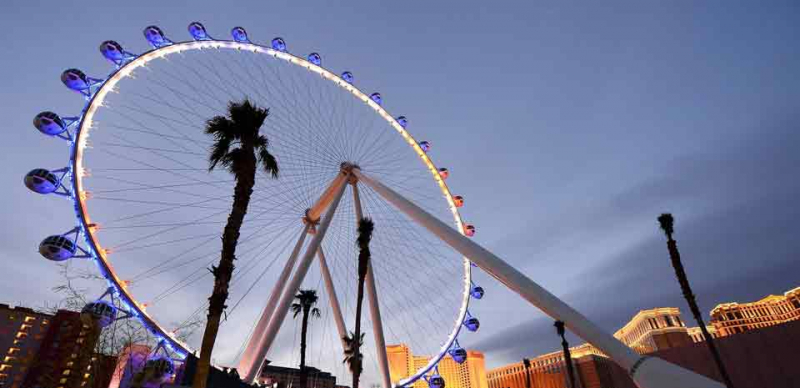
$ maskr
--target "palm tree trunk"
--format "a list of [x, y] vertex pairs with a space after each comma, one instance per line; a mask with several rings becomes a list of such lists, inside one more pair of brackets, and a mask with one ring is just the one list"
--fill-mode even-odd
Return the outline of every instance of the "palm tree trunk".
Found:
[[531, 385], [530, 366], [530, 360], [524, 357], [523, 362], [524, 367], [525, 371], [526, 377], [525, 385], [526, 383], [526, 388], [531, 388], [532, 384]]
[[707, 345], [717, 365], [724, 382], [728, 388], [734, 388], [717, 348], [713, 338], [708, 331], [705, 324], [691, 288], [680, 257], [676, 242], [672, 237], [671, 233], [667, 233], [667, 244], [672, 264], [679, 282], [682, 292], [694, 317], [697, 322], [704, 337]]
[[302, 373], [306, 368], [306, 350], [307, 342], [306, 344], [309, 314], [311, 306], [307, 305], [303, 307], [303, 314], [301, 334], [301, 350], [300, 369]]
[[[365, 276], [362, 276], [359, 272], [359, 279], [357, 296], [356, 313], [355, 334], [354, 338], [355, 340], [354, 345], [357, 365], [353, 370], [353, 388], [359, 388], [359, 384], [361, 369], [361, 360], [358, 356], [360, 353], [361, 325], [361, 318], [363, 301], [364, 291]], [[359, 269], [361, 266], [359, 262]]]
[[570, 388], [577, 388], [575, 384], [575, 379], [573, 366], [571, 358], [571, 354], [570, 352], [568, 343], [563, 335], [561, 335], [562, 341], [562, 345], [565, 363], [567, 371], [570, 384]]
[[[209, 301], [208, 317], [202, 341], [200, 356], [193, 382], [193, 388], [205, 388], [210, 368], [210, 361], [223, 312], [226, 307], [225, 302], [228, 297], [228, 289], [234, 268], [235, 252], [244, 218], [245, 218], [255, 182], [256, 164], [255, 156], [252, 156], [252, 161], [248, 161], [247, 169], [236, 175], [236, 183], [231, 213], [229, 215], [222, 237], [222, 248], [219, 266], [211, 269], [215, 279], [213, 291]], [[253, 155], [252, 150], [248, 150], [246, 155]]]

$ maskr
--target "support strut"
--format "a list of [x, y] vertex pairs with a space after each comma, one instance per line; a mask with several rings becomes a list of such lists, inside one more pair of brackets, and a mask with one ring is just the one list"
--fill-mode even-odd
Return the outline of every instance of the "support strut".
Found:
[[326, 259], [321, 246], [320, 246], [317, 252], [322, 274], [327, 292], [329, 298], [334, 319], [342, 346], [343, 346], [343, 351], [346, 350], [346, 343], [344, 339], [347, 335], [347, 330], [344, 321], [341, 309]]
[[577, 335], [598, 348], [629, 372], [636, 384], [642, 388], [670, 388], [674, 387], [695, 388], [723, 388], [723, 385], [713, 380], [656, 357], [641, 356], [612, 336], [606, 333], [582, 315], [529, 278], [495, 255], [381, 183], [354, 168], [353, 173], [359, 180], [374, 190], [387, 201], [487, 272], [507, 287], [553, 318], [565, 322], [566, 326]]
[[[384, 335], [382, 323], [372, 262], [368, 263], [367, 273], [365, 281], [366, 289], [373, 326], [373, 333], [381, 376], [382, 378], [383, 388], [392, 388], [392, 386]], [[352, 185], [354, 200], [355, 212], [357, 219], [357, 224], [363, 217], [363, 215], [357, 181], [353, 180]]]
[[278, 278], [256, 326], [239, 363], [238, 372], [246, 375], [256, 365], [261, 365], [253, 358], [257, 350], [263, 347], [263, 343], [266, 329], [274, 312], [278, 301], [294, 266], [298, 255], [302, 247], [309, 230], [313, 224], [307, 222], [303, 228], [297, 242], [292, 251], [283, 269]]
[[[245, 377], [244, 381], [252, 383], [256, 381], [269, 349], [274, 341], [281, 326], [288, 313], [291, 304], [304, 278], [307, 273], [314, 256], [317, 252], [331, 222], [346, 186], [342, 183], [336, 190], [324, 217], [321, 222], [317, 231], [305, 251], [295, 273], [290, 282], [286, 287], [266, 330], [261, 347], [259, 348], [253, 363], [253, 367], [249, 369]], [[350, 174], [342, 173], [345, 179]]]

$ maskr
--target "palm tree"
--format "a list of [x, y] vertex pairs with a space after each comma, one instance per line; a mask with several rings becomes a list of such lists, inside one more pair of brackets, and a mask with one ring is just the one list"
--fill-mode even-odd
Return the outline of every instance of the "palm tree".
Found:
[[228, 297], [228, 289], [234, 268], [235, 252], [244, 218], [246, 214], [255, 182], [256, 173], [259, 166], [274, 178], [278, 177], [279, 168], [276, 159], [268, 150], [268, 139], [259, 132], [270, 110], [255, 106], [248, 99], [241, 102], [231, 102], [227, 109], [227, 116], [216, 116], [206, 122], [205, 133], [213, 136], [214, 140], [209, 157], [209, 171], [213, 170], [219, 165], [226, 168], [235, 178], [236, 182], [231, 210], [222, 237], [222, 246], [219, 264], [210, 270], [215, 277], [213, 292], [209, 300], [209, 307], [196, 374], [193, 383], [193, 388], [205, 388], [210, 366], [210, 361], [222, 314], [226, 307], [225, 302]]
[[363, 343], [364, 333], [360, 334], [358, 343], [354, 340], [357, 336], [351, 331], [350, 335], [343, 338], [345, 345], [345, 349], [344, 353], [345, 357], [343, 362], [348, 364], [350, 370], [354, 377], [354, 383], [353, 387], [356, 387], [356, 375], [360, 376], [360, 374], [363, 370], [362, 362], [363, 360], [363, 356], [360, 352], [360, 348]]
[[695, 319], [697, 322], [724, 381], [728, 388], [734, 388], [729, 376], [722, 361], [713, 338], [708, 331], [702, 317], [701, 313], [691, 289], [686, 273], [682, 264], [676, 242], [673, 238], [674, 230], [674, 219], [672, 215], [668, 213], [664, 213], [658, 217], [658, 221], [667, 238], [667, 245], [673, 267], [677, 277], [683, 294]]
[[300, 290], [298, 294], [294, 296], [297, 301], [291, 305], [294, 319], [302, 312], [301, 348], [300, 368], [301, 372], [305, 371], [307, 329], [308, 328], [309, 316], [320, 317], [320, 310], [312, 306], [316, 305], [318, 298], [316, 290], [308, 289], [310, 290]]
[[526, 388], [531, 388], [532, 386], [531, 382], [530, 367], [531, 367], [530, 360], [527, 358], [523, 358], [523, 363], [526, 375]]
[[[355, 332], [349, 342], [354, 347], [348, 350], [352, 351], [354, 358], [357, 354], [358, 367], [354, 368], [351, 364], [351, 370], [353, 374], [353, 388], [359, 388], [359, 381], [360, 375], [363, 369], [360, 364], [363, 356], [359, 350], [363, 342], [363, 333], [361, 333], [361, 320], [365, 281], [371, 255], [369, 246], [374, 228], [374, 224], [372, 220], [368, 218], [360, 218], [358, 226], [358, 231], [357, 244], [359, 248], [358, 263], [358, 287], [356, 309], [356, 313]], [[352, 338], [360, 338], [355, 342]]]
[[574, 373], [570, 350], [569, 349], [569, 345], [565, 337], [565, 325], [563, 321], [556, 321], [554, 324], [557, 330], [557, 334], [561, 337], [561, 343], [563, 351], [563, 355], [565, 362], [570, 383], [570, 388], [576, 388], [575, 381]]

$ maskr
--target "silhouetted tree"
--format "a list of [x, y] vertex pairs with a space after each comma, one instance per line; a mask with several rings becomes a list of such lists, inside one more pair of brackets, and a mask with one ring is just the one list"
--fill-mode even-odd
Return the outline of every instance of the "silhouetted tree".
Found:
[[674, 269], [684, 296], [694, 317], [697, 322], [704, 337], [707, 345], [717, 365], [724, 382], [728, 388], [734, 388], [729, 376], [725, 368], [713, 338], [708, 331], [705, 324], [690, 285], [680, 257], [676, 242], [673, 238], [674, 230], [674, 218], [670, 213], [660, 214], [658, 221], [667, 238], [667, 245], [672, 265]]
[[362, 361], [363, 363], [363, 356], [360, 352], [360, 348], [363, 343], [364, 333], [357, 337], [359, 338], [358, 342], [355, 341], [356, 335], [352, 332], [350, 332], [349, 336], [345, 336], [343, 339], [345, 343], [345, 348], [344, 353], [345, 357], [343, 362], [347, 364], [354, 377], [354, 387], [356, 387], [355, 382], [356, 375], [360, 376], [360, 374], [363, 370]]
[[[358, 233], [357, 244], [359, 248], [358, 263], [358, 287], [356, 309], [356, 314], [355, 331], [351, 339], [354, 355], [358, 355], [357, 360], [359, 365], [355, 368], [351, 367], [353, 374], [353, 388], [359, 388], [359, 383], [360, 375], [363, 370], [361, 364], [363, 360], [360, 348], [363, 341], [363, 334], [361, 331], [361, 321], [364, 292], [364, 286], [369, 264], [371, 258], [371, 254], [369, 246], [374, 228], [374, 224], [372, 220], [368, 218], [360, 218], [358, 226]], [[353, 341], [352, 338], [359, 338], [359, 341]]]
[[526, 376], [526, 388], [531, 388], [532, 386], [530, 370], [531, 364], [530, 365], [530, 360], [527, 358], [523, 358], [523, 365], [525, 370]]
[[567, 371], [570, 384], [570, 388], [576, 388], [575, 384], [575, 380], [573, 367], [569, 345], [565, 337], [565, 327], [564, 322], [560, 321], [556, 321], [554, 324], [557, 330], [557, 334], [561, 337], [561, 343], [563, 351], [563, 355]]
[[212, 136], [214, 140], [209, 157], [209, 172], [219, 165], [225, 167], [235, 178], [236, 182], [233, 199], [232, 208], [222, 235], [222, 248], [219, 264], [210, 270], [214, 276], [214, 288], [210, 298], [206, 325], [202, 341], [196, 374], [193, 383], [193, 388], [205, 388], [209, 371], [211, 358], [222, 315], [226, 307], [225, 302], [228, 297], [228, 289], [234, 268], [235, 252], [244, 218], [247, 212], [255, 181], [256, 173], [259, 166], [274, 178], [278, 176], [279, 169], [276, 159], [268, 150], [268, 139], [259, 132], [270, 111], [256, 106], [246, 99], [242, 102], [231, 102], [227, 109], [227, 116], [216, 116], [206, 122], [205, 133]]
[[310, 315], [311, 316], [318, 318], [320, 317], [320, 310], [314, 306], [318, 300], [318, 296], [316, 290], [300, 290], [298, 294], [295, 295], [296, 302], [291, 305], [291, 308], [293, 312], [293, 317], [296, 318], [302, 313], [301, 346], [300, 368], [301, 372], [305, 371], [306, 365], [307, 329]]

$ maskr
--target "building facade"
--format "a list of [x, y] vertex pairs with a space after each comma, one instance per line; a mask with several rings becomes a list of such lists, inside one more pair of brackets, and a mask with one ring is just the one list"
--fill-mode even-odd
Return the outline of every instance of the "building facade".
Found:
[[615, 337], [638, 353], [643, 354], [659, 350], [686, 345], [693, 342], [684, 323], [681, 318], [679, 308], [666, 307], [639, 311], [625, 326], [614, 333]]
[[[705, 340], [702, 333], [700, 327], [692, 327], [687, 329], [687, 333], [690, 337], [694, 343], [704, 342]], [[706, 329], [713, 338], [718, 338], [719, 334], [714, 326], [710, 325], [706, 325]]]
[[0, 357], [4, 357], [0, 366], [0, 387], [8, 387], [17, 388], [21, 386], [49, 328], [52, 316], [21, 307], [10, 307], [5, 304], [0, 304]]
[[79, 388], [108, 387], [115, 359], [105, 356], [95, 354], [95, 347], [101, 330], [93, 324], [84, 324], [78, 312], [60, 310], [54, 315], [47, 314], [20, 307], [15, 308], [0, 304], [0, 351], [3, 355], [3, 361], [0, 365], [0, 387], [21, 388], [37, 387], [60, 388]]
[[[301, 371], [297, 368], [282, 367], [265, 364], [257, 383], [265, 385], [270, 388], [336, 388], [336, 377], [331, 374], [312, 367], [306, 367], [305, 376], [301, 376]], [[301, 377], [305, 377], [305, 387], [303, 387], [303, 382]]]
[[33, 364], [23, 383], [23, 387], [34, 387], [75, 388], [84, 387], [89, 383], [93, 373], [92, 366], [98, 359], [94, 351], [100, 332], [100, 328], [93, 324], [88, 325], [83, 323], [78, 312], [59, 310], [51, 320], [50, 326], [34, 359]]
[[[485, 365], [485, 357], [483, 353], [472, 350], [467, 350], [467, 358], [463, 363], [459, 364], [449, 356], [442, 358], [438, 364], [438, 371], [441, 377], [445, 380], [446, 388], [488, 388]], [[416, 371], [428, 364], [430, 357], [414, 355], [406, 344], [387, 345], [387, 355], [389, 362], [391, 380], [395, 385], [401, 380], [408, 377]], [[428, 388], [427, 382], [421, 379], [412, 384], [414, 388]]]
[[800, 286], [784, 293], [784, 295], [770, 295], [758, 301], [747, 303], [728, 303], [717, 305], [711, 312], [711, 323], [716, 329], [720, 336], [726, 336], [775, 325], [800, 319]]

